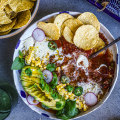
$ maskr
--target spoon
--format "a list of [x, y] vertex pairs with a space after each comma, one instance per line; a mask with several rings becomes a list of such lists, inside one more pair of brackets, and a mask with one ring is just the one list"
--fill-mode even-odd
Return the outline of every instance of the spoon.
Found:
[[98, 54], [104, 50], [105, 50], [111, 46], [119, 41], [120, 41], [120, 37], [119, 37], [113, 41], [106, 46], [101, 49], [98, 51], [94, 53], [89, 56], [89, 59], [93, 58], [98, 55]]

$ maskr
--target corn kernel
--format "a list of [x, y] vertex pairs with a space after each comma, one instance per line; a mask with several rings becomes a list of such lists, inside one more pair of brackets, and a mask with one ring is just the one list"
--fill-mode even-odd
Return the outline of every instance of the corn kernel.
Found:
[[79, 105], [77, 104], [76, 103], [76, 107], [79, 108]]
[[67, 95], [68, 97], [68, 93], [65, 91], [64, 95]]
[[69, 97], [72, 101], [74, 98], [74, 94], [71, 94], [71, 96]]
[[40, 68], [42, 68], [42, 65], [39, 65]]
[[76, 103], [79, 103], [79, 99], [76, 99]]
[[64, 58], [60, 58], [59, 56], [58, 60], [62, 60]]
[[88, 107], [85, 103], [83, 109], [85, 111], [87, 111]]
[[35, 63], [35, 60], [32, 60], [32, 63]]
[[43, 71], [43, 68], [41, 67], [40, 66], [40, 70]]
[[59, 52], [60, 51], [56, 50], [57, 54], [59, 54]]
[[70, 92], [68, 92], [68, 94], [70, 97], [72, 93]]
[[60, 91], [61, 89], [61, 87], [56, 88]]
[[44, 69], [46, 69], [46, 66], [44, 66]]
[[35, 61], [35, 66], [39, 66], [41, 63], [41, 61], [39, 60], [37, 61]]
[[31, 66], [35, 66], [34, 63], [31, 63]]
[[57, 67], [56, 70], [57, 71], [59, 72], [60, 71], [60, 67]]
[[85, 106], [84, 105], [81, 101], [80, 103], [81, 109]]
[[65, 101], [66, 100], [69, 98], [67, 94], [65, 97]]

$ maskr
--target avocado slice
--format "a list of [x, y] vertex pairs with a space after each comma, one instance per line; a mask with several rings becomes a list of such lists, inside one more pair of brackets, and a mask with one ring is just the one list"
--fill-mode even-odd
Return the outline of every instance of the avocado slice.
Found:
[[[63, 109], [63, 108], [65, 104], [65, 99], [49, 86], [44, 80], [44, 79], [43, 75], [41, 71], [38, 67], [26, 66], [22, 69], [21, 76], [21, 82], [23, 87], [26, 92], [32, 96], [37, 100], [49, 108], [53, 109], [54, 110], [59, 110]], [[26, 69], [28, 69], [29, 68], [32, 72], [33, 73], [29, 76], [26, 71]]]

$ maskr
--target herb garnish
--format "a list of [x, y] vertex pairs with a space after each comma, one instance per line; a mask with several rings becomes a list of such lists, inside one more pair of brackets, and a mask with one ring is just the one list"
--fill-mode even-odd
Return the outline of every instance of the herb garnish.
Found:
[[21, 70], [25, 65], [25, 60], [23, 59], [23, 55], [21, 51], [19, 51], [19, 57], [16, 57], [14, 61], [13, 62], [12, 67], [11, 65], [11, 70]]

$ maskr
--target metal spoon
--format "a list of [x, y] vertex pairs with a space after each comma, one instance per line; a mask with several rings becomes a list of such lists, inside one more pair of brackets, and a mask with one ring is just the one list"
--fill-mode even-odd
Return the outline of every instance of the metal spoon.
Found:
[[93, 58], [98, 55], [98, 54], [104, 50], [105, 50], [111, 46], [119, 41], [120, 41], [120, 37], [119, 37], [113, 41], [103, 48], [98, 51], [94, 53], [89, 56], [89, 59]]

